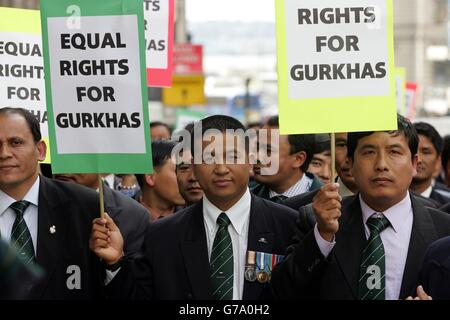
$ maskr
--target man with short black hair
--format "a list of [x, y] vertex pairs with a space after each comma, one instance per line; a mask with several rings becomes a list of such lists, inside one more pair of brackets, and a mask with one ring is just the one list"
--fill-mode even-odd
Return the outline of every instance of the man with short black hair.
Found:
[[314, 137], [314, 150], [312, 158], [310, 163], [308, 167], [308, 172], [313, 174], [320, 178], [320, 179], [324, 184], [332, 182], [331, 171], [331, 143], [329, 134], [315, 134]]
[[0, 108], [0, 234], [3, 240], [16, 247], [20, 255], [28, 263], [36, 263], [46, 272], [42, 282], [30, 286], [29, 299], [90, 299], [103, 297], [103, 284], [105, 268], [100, 261], [89, 249], [89, 239], [92, 222], [100, 213], [98, 193], [86, 187], [48, 179], [38, 174], [38, 163], [45, 158], [46, 146], [42, 140], [38, 121], [30, 112], [19, 108]]
[[288, 198], [320, 188], [323, 184], [317, 177], [307, 171], [310, 162], [314, 151], [314, 135], [310, 134], [300, 135], [279, 135], [279, 143], [271, 144], [273, 134], [278, 134], [278, 116], [274, 116], [269, 119], [262, 129], [267, 131], [267, 143], [258, 140], [258, 148], [264, 148], [271, 158], [277, 157], [279, 160], [279, 168], [277, 174], [265, 175], [260, 171], [266, 166], [259, 162], [253, 168], [254, 174], [254, 178], [258, 183], [252, 187], [252, 193], [263, 198], [279, 203]]
[[[198, 202], [202, 199], [204, 193], [193, 171], [193, 160], [192, 153], [190, 149], [190, 145], [186, 145], [180, 152], [177, 156], [176, 171], [178, 187], [179, 191], [181, 195], [184, 199], [186, 203], [185, 205], [186, 207]], [[185, 133], [189, 133], [189, 136], [191, 136], [193, 132], [195, 123], [191, 122], [184, 127]]]
[[166, 140], [157, 140], [152, 142], [152, 159], [154, 172], [150, 174], [137, 174], [136, 177], [142, 191], [141, 204], [148, 209], [151, 221], [154, 221], [160, 218], [168, 216], [177, 211], [175, 207], [185, 205], [184, 200], [179, 192], [175, 168], [175, 162], [172, 158], [172, 151], [176, 144], [175, 142]]
[[433, 200], [439, 204], [437, 205], [443, 205], [450, 202], [450, 189], [435, 180], [435, 174], [440, 171], [441, 163], [441, 156], [443, 148], [443, 141], [440, 135], [432, 125], [424, 122], [419, 122], [413, 124], [417, 131], [419, 137], [418, 156], [417, 173], [413, 178], [410, 188], [422, 196]]
[[151, 139], [152, 141], [157, 140], [170, 140], [172, 134], [171, 129], [168, 124], [165, 123], [160, 121], [154, 121], [150, 123]]
[[418, 283], [419, 268], [428, 246], [437, 239], [450, 234], [450, 216], [439, 211], [425, 207], [417, 198], [408, 191], [412, 178], [416, 174], [418, 138], [416, 130], [407, 119], [398, 115], [398, 131], [348, 133], [348, 154], [352, 167], [352, 172], [360, 193], [342, 200], [336, 183], [325, 185], [315, 198], [312, 206], [317, 222], [313, 227], [306, 225], [304, 217], [308, 210], [307, 206], [300, 209], [295, 242], [290, 248], [288, 257], [275, 268], [271, 283], [276, 297], [283, 299], [354, 299], [367, 300], [402, 299], [415, 294]]
[[[273, 265], [280, 261], [295, 230], [296, 211], [252, 195], [248, 188], [249, 173], [251, 168], [248, 156], [248, 139], [233, 133], [244, 132], [244, 126], [237, 120], [228, 116], [216, 115], [201, 120], [198, 124], [202, 137], [191, 136], [194, 153], [198, 150], [202, 156], [199, 163], [194, 162], [193, 170], [204, 192], [204, 197], [201, 201], [169, 217], [160, 220], [150, 225], [143, 247], [144, 253], [143, 259], [133, 265], [124, 261], [121, 269], [111, 283], [117, 294], [127, 297], [158, 299], [182, 299], [251, 300], [271, 298], [271, 292], [268, 283]], [[112, 254], [103, 256], [107, 261], [119, 259], [120, 246], [116, 247], [115, 242], [109, 243], [104, 242], [95, 248], [96, 252], [106, 251]], [[93, 227], [93, 241], [105, 235], [97, 220]], [[134, 276], [130, 274], [131, 270], [135, 271]]]

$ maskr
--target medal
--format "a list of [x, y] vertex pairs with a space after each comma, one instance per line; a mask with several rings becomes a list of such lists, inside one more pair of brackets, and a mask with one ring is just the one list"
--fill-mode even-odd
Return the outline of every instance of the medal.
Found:
[[253, 267], [246, 267], [245, 270], [244, 276], [247, 281], [253, 282], [255, 281], [257, 277], [255, 268]]
[[256, 253], [253, 251], [247, 251], [247, 262], [245, 267], [244, 278], [248, 281], [253, 282], [257, 279], [255, 267], [256, 259]]
[[260, 271], [257, 275], [257, 280], [262, 284], [267, 282], [269, 278], [269, 277], [268, 273], [264, 271]]

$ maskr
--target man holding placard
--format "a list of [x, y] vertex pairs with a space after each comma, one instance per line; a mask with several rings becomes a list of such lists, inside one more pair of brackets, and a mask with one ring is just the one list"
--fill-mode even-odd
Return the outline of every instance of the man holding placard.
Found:
[[0, 108], [0, 233], [2, 238], [17, 248], [19, 254], [27, 264], [37, 264], [46, 272], [43, 281], [31, 286], [27, 296], [33, 299], [87, 299], [102, 297], [102, 267], [99, 259], [89, 251], [90, 222], [98, 215], [99, 209], [98, 195], [93, 190], [73, 184], [69, 184], [51, 180], [39, 175], [37, 163], [45, 158], [46, 145], [41, 139], [39, 124], [34, 115], [21, 108]]
[[[408, 120], [398, 115], [398, 131], [389, 131], [350, 133], [348, 139], [348, 153], [352, 166], [352, 170], [360, 194], [342, 199], [338, 192], [338, 185], [333, 183], [323, 187], [316, 196], [312, 205], [317, 223], [311, 230], [299, 220], [297, 238], [297, 242], [291, 247], [289, 256], [273, 271], [272, 286], [277, 297], [285, 299], [299, 298], [380, 300], [391, 299], [403, 299], [415, 293], [418, 282], [420, 264], [427, 248], [434, 240], [450, 234], [450, 217], [445, 213], [425, 207], [417, 196], [409, 193], [408, 189], [413, 176], [416, 172], [418, 139], [417, 132]], [[304, 206], [300, 211], [300, 216], [305, 215], [308, 209]]]

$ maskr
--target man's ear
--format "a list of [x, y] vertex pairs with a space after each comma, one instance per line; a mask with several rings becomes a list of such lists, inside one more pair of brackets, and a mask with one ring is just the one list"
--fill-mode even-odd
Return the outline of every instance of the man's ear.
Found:
[[153, 173], [151, 174], [145, 174], [144, 177], [145, 181], [148, 186], [153, 187], [155, 186], [155, 174]]
[[44, 161], [46, 156], [47, 147], [45, 142], [42, 140], [40, 140], [36, 145], [36, 146], [38, 153], [38, 161]]
[[293, 164], [293, 168], [299, 168], [305, 163], [307, 156], [306, 152], [304, 151], [300, 151], [294, 154], [295, 158], [295, 160]]

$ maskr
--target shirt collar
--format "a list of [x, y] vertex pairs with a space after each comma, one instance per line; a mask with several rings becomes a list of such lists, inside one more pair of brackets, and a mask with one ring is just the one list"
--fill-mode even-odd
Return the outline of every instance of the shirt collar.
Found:
[[[385, 211], [380, 213], [388, 219], [391, 225], [395, 232], [398, 232], [403, 225], [408, 216], [412, 211], [412, 206], [409, 192], [407, 192], [406, 197], [396, 204]], [[363, 216], [363, 221], [365, 226], [367, 221], [374, 213], [378, 213], [378, 212], [369, 207], [364, 201], [359, 193], [359, 198]]]
[[109, 174], [104, 177], [103, 178], [104, 182], [105, 180], [107, 184], [111, 189], [114, 189], [115, 185], [114, 187], [114, 182], [115, 178], [114, 174]]
[[297, 195], [300, 194], [308, 192], [311, 185], [312, 185], [313, 179], [307, 176], [307, 174], [303, 174], [302, 178], [297, 181], [297, 183], [292, 186], [287, 190], [284, 192], [280, 194], [270, 189], [269, 192], [269, 198], [271, 198], [278, 195], [283, 195], [289, 198]]
[[425, 191], [421, 193], [421, 197], [422, 196], [426, 198], [429, 198], [432, 192], [433, 186], [433, 182]]
[[[38, 205], [39, 193], [40, 177], [38, 176], [35, 182], [32, 186], [28, 191], [22, 200], [25, 200], [29, 202], [37, 207]], [[7, 194], [0, 190], [0, 215], [4, 214], [9, 207], [12, 203], [16, 202], [16, 200], [11, 197]]]
[[[251, 196], [249, 190], [247, 189], [243, 196], [239, 200], [238, 202], [225, 212], [230, 220], [233, 227], [238, 234], [241, 235], [246, 222], [249, 218], [250, 214], [251, 200]], [[215, 230], [216, 226], [216, 222], [218, 217], [223, 211], [218, 208], [207, 199], [206, 194], [203, 198], [203, 215], [209, 230]]]

